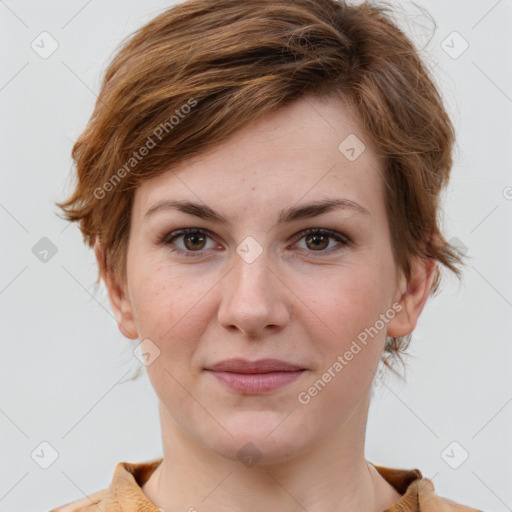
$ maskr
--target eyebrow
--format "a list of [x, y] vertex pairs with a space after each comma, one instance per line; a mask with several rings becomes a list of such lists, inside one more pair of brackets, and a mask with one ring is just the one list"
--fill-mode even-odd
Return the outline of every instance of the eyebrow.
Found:
[[[337, 209], [348, 209], [367, 216], [371, 216], [370, 212], [365, 208], [359, 204], [349, 199], [333, 198], [323, 200], [289, 208], [281, 211], [278, 220], [278, 224], [289, 223], [298, 220], [315, 217], [330, 211]], [[150, 207], [143, 216], [143, 221], [159, 212], [173, 210], [178, 211], [204, 219], [228, 226], [231, 226], [231, 222], [223, 215], [202, 204], [196, 203], [186, 200], [161, 200]]]

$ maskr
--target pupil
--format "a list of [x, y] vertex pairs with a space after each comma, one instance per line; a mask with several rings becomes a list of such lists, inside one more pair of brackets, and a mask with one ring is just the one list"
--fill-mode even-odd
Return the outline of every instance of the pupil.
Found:
[[[319, 247], [318, 243], [319, 239], [324, 239], [325, 241], [325, 236], [323, 235], [311, 235], [309, 239], [310, 240], [314, 240], [314, 244], [317, 248]], [[321, 246], [321, 241], [320, 244]], [[325, 243], [324, 244], [325, 246]]]
[[200, 236], [202, 235], [196, 234], [190, 234], [189, 236], [188, 234], [187, 240], [192, 240], [192, 245], [196, 245], [198, 243], [197, 240], [197, 239], [201, 239], [205, 237]]

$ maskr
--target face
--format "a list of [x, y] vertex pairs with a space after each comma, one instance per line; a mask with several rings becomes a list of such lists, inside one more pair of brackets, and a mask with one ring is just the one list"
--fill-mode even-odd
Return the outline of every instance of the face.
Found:
[[[397, 271], [392, 254], [382, 179], [384, 168], [371, 143], [340, 99], [306, 97], [261, 119], [212, 150], [143, 183], [135, 192], [127, 257], [127, 279], [119, 292], [109, 283], [109, 295], [124, 336], [143, 341], [148, 360], [147, 371], [169, 425], [208, 450], [234, 460], [242, 446], [251, 441], [268, 461], [282, 461], [334, 436], [368, 397], [387, 334], [397, 336], [411, 332], [427, 295], [428, 280], [411, 295], [406, 295], [407, 284]], [[283, 373], [275, 376], [281, 387], [233, 389], [208, 368], [231, 357], [253, 361], [270, 358], [288, 362], [302, 369], [282, 384]], [[325, 207], [325, 201], [339, 202], [338, 206]], [[171, 206], [169, 201], [180, 201], [181, 207]], [[324, 201], [324, 207], [311, 206]]]

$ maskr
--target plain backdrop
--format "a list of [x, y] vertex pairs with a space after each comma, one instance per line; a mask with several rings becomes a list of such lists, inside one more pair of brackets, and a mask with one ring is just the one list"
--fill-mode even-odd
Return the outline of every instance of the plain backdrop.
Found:
[[[118, 330], [103, 287], [95, 294], [96, 265], [93, 252], [83, 244], [79, 228], [57, 217], [54, 201], [67, 197], [72, 166], [70, 149], [91, 115], [103, 71], [123, 38], [173, 3], [165, 0], [8, 0], [0, 1], [0, 173], [0, 222], [2, 233], [0, 272], [1, 344], [0, 399], [0, 512], [46, 511], [107, 487], [118, 461], [143, 462], [162, 456], [157, 403], [143, 367], [133, 353], [135, 342], [125, 339]], [[414, 332], [405, 383], [389, 377], [377, 389], [371, 406], [367, 432], [366, 459], [391, 467], [418, 468], [433, 481], [438, 495], [488, 511], [512, 511], [512, 373], [509, 368], [512, 358], [512, 167], [509, 154], [512, 143], [512, 0], [424, 0], [416, 2], [395, 2], [398, 22], [414, 39], [435, 76], [458, 134], [451, 183], [443, 197], [443, 227], [446, 237], [465, 248], [470, 259], [461, 284], [445, 271], [442, 292], [427, 304]], [[142, 376], [134, 382], [128, 378], [142, 368]]]

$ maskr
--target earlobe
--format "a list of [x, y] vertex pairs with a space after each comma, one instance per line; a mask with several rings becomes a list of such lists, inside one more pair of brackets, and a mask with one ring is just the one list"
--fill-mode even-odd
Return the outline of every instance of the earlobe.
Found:
[[100, 241], [97, 238], [94, 248], [95, 256], [101, 272], [101, 276], [105, 284], [112, 310], [120, 331], [127, 339], [138, 339], [138, 334], [134, 320], [131, 302], [127, 294], [114, 276], [104, 268], [104, 264], [103, 253], [104, 249]]
[[408, 335], [415, 329], [419, 317], [429, 296], [430, 292], [436, 272], [436, 263], [434, 259], [415, 258], [411, 265], [411, 275], [408, 280], [403, 275], [397, 293], [400, 297], [398, 301], [401, 307], [400, 311], [396, 315], [388, 324], [387, 335], [393, 337], [399, 337]]

